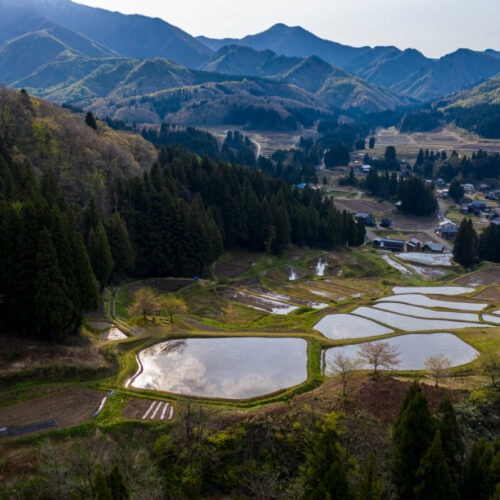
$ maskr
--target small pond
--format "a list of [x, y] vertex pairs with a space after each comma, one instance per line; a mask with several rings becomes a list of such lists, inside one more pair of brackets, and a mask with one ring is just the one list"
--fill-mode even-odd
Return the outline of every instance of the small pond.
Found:
[[305, 340], [292, 338], [242, 338], [215, 338], [172, 340], [157, 344], [140, 352], [139, 359], [142, 368], [132, 380], [132, 387], [162, 391], [191, 396], [233, 399], [246, 399], [261, 396], [305, 382], [307, 378], [307, 344]]
[[456, 321], [439, 319], [428, 319], [404, 315], [369, 307], [362, 306], [352, 311], [352, 314], [358, 315], [390, 326], [391, 327], [405, 331], [422, 331], [446, 329], [460, 329], [472, 327], [486, 327], [492, 325], [486, 325], [481, 323]]
[[488, 304], [484, 303], [462, 302], [458, 302], [451, 300], [439, 300], [431, 298], [421, 294], [399, 294], [381, 298], [376, 301], [379, 302], [400, 302], [418, 306], [444, 308], [468, 311], [480, 311], [487, 307]]
[[[457, 366], [469, 363], [475, 359], [479, 353], [469, 345], [451, 333], [433, 333], [431, 334], [410, 334], [383, 340], [384, 342], [388, 342], [396, 348], [399, 352], [400, 364], [394, 367], [398, 370], [421, 370], [425, 369], [425, 361], [431, 356], [443, 355], [450, 360], [452, 366]], [[335, 354], [339, 352], [351, 358], [357, 358], [361, 344], [329, 348], [324, 351], [324, 365], [326, 374], [331, 373], [332, 361]], [[373, 368], [369, 365], [363, 365], [365, 369]], [[375, 344], [382, 341], [374, 341]]]
[[383, 326], [368, 319], [357, 316], [346, 314], [336, 314], [334, 315], [328, 315], [321, 319], [314, 327], [326, 337], [332, 339], [356, 339], [394, 333], [394, 331]]

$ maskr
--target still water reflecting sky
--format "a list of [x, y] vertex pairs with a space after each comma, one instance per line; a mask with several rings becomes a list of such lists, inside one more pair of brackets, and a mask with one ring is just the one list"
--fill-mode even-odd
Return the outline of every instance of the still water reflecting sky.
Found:
[[142, 351], [139, 356], [144, 369], [131, 383], [135, 387], [202, 397], [215, 397], [231, 399], [245, 399], [263, 395], [304, 382], [307, 378], [307, 344], [305, 340], [292, 338], [217, 338], [173, 340], [158, 344]]
[[[431, 356], [443, 355], [450, 360], [452, 366], [457, 366], [469, 363], [475, 359], [479, 354], [476, 350], [456, 336], [450, 333], [434, 333], [430, 334], [410, 334], [386, 339], [381, 341], [387, 342], [394, 346], [400, 354], [400, 364], [393, 368], [403, 370], [423, 370], [425, 367], [425, 361]], [[329, 348], [326, 350], [325, 357], [326, 368], [325, 373], [330, 373], [332, 360], [338, 351], [351, 358], [357, 358], [361, 344]], [[365, 363], [364, 368], [371, 368]]]

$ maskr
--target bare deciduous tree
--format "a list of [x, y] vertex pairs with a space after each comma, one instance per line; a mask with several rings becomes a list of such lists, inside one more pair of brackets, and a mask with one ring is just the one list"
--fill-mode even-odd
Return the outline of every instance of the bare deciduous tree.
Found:
[[349, 375], [356, 369], [360, 368], [362, 361], [358, 358], [352, 358], [345, 354], [340, 351], [338, 351], [333, 357], [331, 361], [330, 369], [327, 375], [332, 374], [336, 376], [340, 376], [342, 383], [342, 393], [344, 397], [346, 393], [347, 384]]
[[435, 381], [435, 387], [438, 387], [440, 381], [445, 378], [449, 377], [449, 370], [452, 364], [448, 358], [442, 354], [437, 354], [439, 355], [431, 356], [426, 359], [424, 365], [429, 374]]
[[375, 375], [378, 375], [378, 367], [388, 369], [392, 368], [400, 363], [399, 357], [400, 353], [390, 342], [382, 341], [370, 342], [362, 344], [359, 350], [359, 357], [364, 361], [373, 366]]

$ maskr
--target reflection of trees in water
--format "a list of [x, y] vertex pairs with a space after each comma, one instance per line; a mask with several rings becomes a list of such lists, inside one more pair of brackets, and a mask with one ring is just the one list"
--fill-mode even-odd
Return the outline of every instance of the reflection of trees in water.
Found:
[[168, 341], [164, 343], [160, 344], [160, 348], [159, 353], [173, 353], [173, 352], [181, 354], [185, 348], [187, 344], [185, 339], [179, 339], [181, 340], [176, 340]]
[[156, 356], [161, 354], [176, 353], [182, 353], [186, 346], [186, 339], [181, 339], [179, 340], [173, 340], [160, 343], [153, 346], [146, 351], [148, 351], [147, 356]]

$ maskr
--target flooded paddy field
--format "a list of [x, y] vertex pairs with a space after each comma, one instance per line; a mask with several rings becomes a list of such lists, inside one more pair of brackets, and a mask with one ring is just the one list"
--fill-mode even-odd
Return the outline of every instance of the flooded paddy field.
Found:
[[399, 302], [419, 306], [460, 310], [473, 311], [480, 311], [486, 308], [489, 305], [485, 303], [466, 302], [462, 302], [451, 300], [442, 300], [434, 299], [422, 294], [412, 294], [402, 294], [385, 297], [378, 299], [377, 302]]
[[340, 340], [343, 339], [353, 339], [390, 334], [394, 333], [394, 330], [385, 327], [375, 322], [368, 319], [347, 314], [333, 314], [326, 316], [316, 324], [314, 328], [323, 334], [327, 338]]
[[307, 380], [307, 341], [295, 338], [230, 337], [222, 338], [198, 339], [194, 338], [162, 342], [142, 351], [139, 355], [141, 367], [131, 383], [132, 387], [168, 392], [190, 396], [231, 399], [247, 399], [265, 395], [303, 383]]
[[[425, 362], [429, 357], [444, 355], [451, 362], [451, 366], [457, 366], [469, 363], [475, 359], [479, 353], [469, 345], [451, 333], [432, 333], [428, 334], [412, 334], [395, 337], [385, 340], [399, 352], [400, 365], [395, 366], [395, 369], [404, 370], [421, 370], [425, 369]], [[335, 355], [339, 352], [350, 358], [357, 358], [359, 354], [360, 345], [346, 345], [348, 346], [334, 347], [326, 350], [324, 358], [324, 369], [327, 374], [332, 372], [332, 362]], [[371, 366], [365, 363], [363, 367], [368, 370]], [[381, 342], [376, 340], [374, 343]]]

